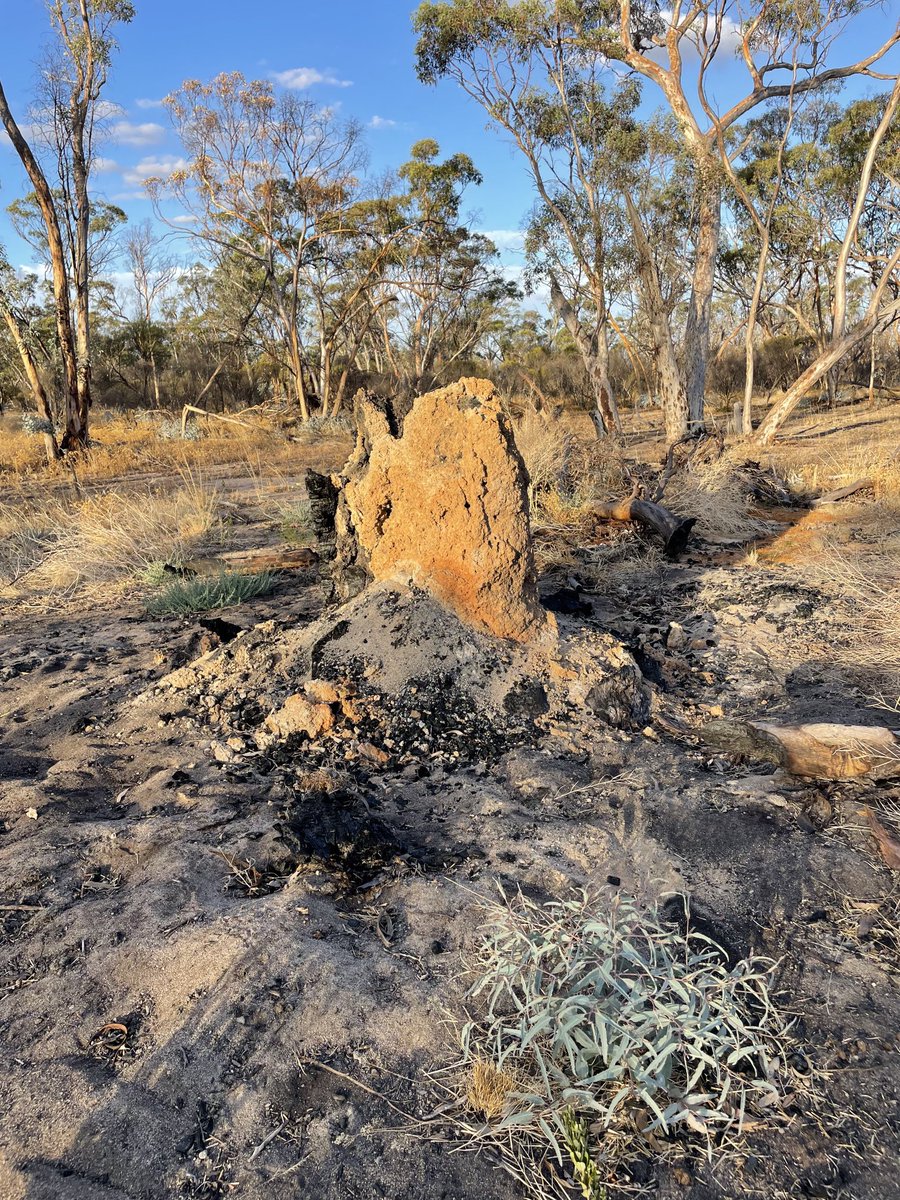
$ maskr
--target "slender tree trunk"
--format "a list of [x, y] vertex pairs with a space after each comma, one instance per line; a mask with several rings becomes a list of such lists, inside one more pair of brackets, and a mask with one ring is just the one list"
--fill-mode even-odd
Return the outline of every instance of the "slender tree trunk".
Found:
[[745, 378], [741, 428], [739, 432], [748, 435], [753, 432], [752, 411], [752, 404], [755, 370], [755, 350], [754, 337], [763, 288], [770, 241], [770, 233], [767, 225], [762, 234], [762, 240], [755, 282], [749, 310], [745, 334]]
[[45, 443], [48, 461], [52, 462], [61, 458], [61, 453], [55, 435], [52, 431], [54, 422], [51, 408], [31, 350], [23, 336], [17, 320], [12, 312], [4, 304], [0, 304], [6, 324], [20, 357], [25, 375], [31, 390], [38, 416], [50, 426], [50, 432], [44, 432]]
[[875, 378], [876, 370], [876, 345], [877, 341], [876, 334], [873, 330], [870, 341], [870, 364], [868, 390], [868, 400], [870, 405], [874, 405]]
[[[833, 295], [831, 341], [836, 341], [843, 336], [846, 326], [847, 302], [847, 277], [850, 258], [865, 205], [879, 149], [884, 138], [890, 130], [900, 102], [900, 78], [897, 78], [886, 106], [885, 111], [870, 141], [862, 167], [857, 192], [842, 242], [835, 270]], [[829, 396], [833, 404], [837, 391], [837, 371], [829, 373]]]
[[296, 328], [291, 327], [290, 336], [290, 358], [292, 374], [294, 379], [294, 387], [295, 395], [300, 411], [301, 418], [305, 423], [309, 418], [309, 406], [304, 378], [302, 359]]
[[597, 339], [593, 341], [585, 332], [572, 307], [564, 297], [555, 277], [551, 276], [551, 303], [577, 346], [587, 372], [596, 406], [592, 418], [599, 437], [615, 432], [622, 433], [620, 417], [610, 387], [608, 373], [608, 347], [605, 318], [602, 322]]
[[832, 341], [818, 357], [773, 406], [757, 431], [755, 440], [764, 445], [771, 442], [784, 422], [802, 398], [850, 352], [858, 343], [874, 333], [900, 314], [900, 299], [882, 310], [871, 309], [861, 321], [839, 339]]
[[703, 426], [707, 369], [709, 357], [711, 312], [717, 254], [719, 245], [721, 214], [721, 190], [717, 175], [718, 167], [711, 156], [695, 158], [699, 193], [698, 222], [694, 270], [685, 331], [685, 383], [687, 396], [689, 428], [695, 429]]
[[74, 341], [69, 298], [69, 282], [61, 233], [50, 187], [42, 170], [10, 111], [3, 87], [0, 83], [0, 119], [25, 169], [34, 188], [46, 229], [51, 263], [57, 335], [63, 365], [66, 423], [62, 446], [64, 450], [80, 448], [87, 443], [87, 428], [81, 417], [76, 347]]
[[92, 403], [91, 390], [92, 369], [91, 354], [91, 342], [89, 256], [88, 244], [90, 221], [90, 202], [88, 190], [88, 172], [83, 143], [84, 139], [83, 121], [73, 131], [73, 173], [76, 203], [75, 224], [76, 237], [75, 251], [76, 344], [80, 417], [86, 439], [89, 427], [89, 411]]
[[667, 442], [672, 443], [688, 433], [688, 406], [675, 355], [669, 319], [664, 304], [656, 265], [639, 212], [630, 195], [625, 193], [625, 201], [634, 239], [640, 282], [651, 334], [659, 391], [663, 409]]

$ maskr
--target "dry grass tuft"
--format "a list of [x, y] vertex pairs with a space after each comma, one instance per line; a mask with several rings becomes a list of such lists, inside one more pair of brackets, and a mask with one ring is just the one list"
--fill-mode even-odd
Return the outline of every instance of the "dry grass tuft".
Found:
[[816, 494], [826, 493], [865, 478], [874, 478], [877, 498], [900, 498], [900, 404], [895, 403], [877, 408], [862, 408], [823, 414], [797, 436], [788, 436], [774, 445], [766, 461], [800, 490]]
[[479, 1058], [472, 1063], [468, 1078], [466, 1093], [467, 1102], [474, 1111], [488, 1121], [494, 1120], [501, 1116], [509, 1095], [516, 1089], [517, 1081], [510, 1073], [499, 1069], [488, 1060]]
[[807, 565], [807, 573], [827, 587], [838, 586], [853, 611], [847, 647], [836, 649], [848, 667], [865, 670], [889, 688], [900, 688], [900, 558], [876, 552], [858, 554], [852, 559], [845, 548], [832, 544], [816, 561]]
[[218, 492], [199, 479], [186, 476], [179, 487], [171, 492], [126, 493], [112, 489], [78, 500], [57, 500], [0, 507], [0, 570], [4, 584], [11, 586], [27, 574], [29, 586], [49, 592], [124, 579], [147, 569], [153, 561], [184, 562], [209, 541], [222, 542], [222, 532], [218, 519]]
[[24, 433], [19, 422], [9, 415], [0, 422], [0, 479], [36, 477], [49, 480], [71, 480], [73, 468], [82, 482], [111, 481], [126, 476], [153, 474], [174, 474], [187, 469], [208, 469], [216, 465], [239, 464], [255, 456], [270, 465], [279, 462], [294, 466], [298, 457], [309, 457], [310, 446], [315, 449], [317, 459], [338, 463], [345, 457], [351, 440], [346, 421], [322, 422], [300, 427], [304, 444], [302, 448], [287, 438], [278, 412], [253, 414], [254, 429], [201, 419], [192, 427], [197, 435], [186, 440], [170, 435], [173, 421], [180, 429], [180, 419], [139, 412], [123, 415], [98, 410], [92, 424], [93, 443], [89, 451], [48, 466], [42, 437]]
[[533, 508], [537, 521], [547, 517], [558, 520], [562, 511], [567, 510], [576, 514], [596, 499], [609, 500], [620, 497], [628, 488], [624, 461], [620, 450], [612, 441], [582, 440], [563, 421], [551, 419], [534, 410], [527, 410], [515, 426], [515, 440], [529, 473]]
[[533, 409], [528, 409], [516, 424], [514, 433], [516, 445], [528, 470], [532, 494], [537, 495], [548, 492], [564, 489], [569, 461], [577, 447], [577, 440], [570, 430], [560, 421], [550, 419]]
[[760, 532], [760, 523], [749, 514], [750, 501], [745, 484], [735, 472], [733, 463], [727, 454], [711, 462], [690, 463], [681, 471], [675, 474], [667, 487], [663, 503], [679, 515], [696, 517], [698, 530], [704, 535], [738, 540], [752, 537]]

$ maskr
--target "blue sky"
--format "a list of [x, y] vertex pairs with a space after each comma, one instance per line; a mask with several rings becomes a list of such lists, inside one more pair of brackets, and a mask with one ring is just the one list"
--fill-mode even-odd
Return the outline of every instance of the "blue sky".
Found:
[[[207, 79], [224, 70], [239, 70], [251, 78], [271, 78], [294, 71], [291, 82], [310, 83], [305, 93], [324, 103], [341, 105], [341, 111], [365, 123], [373, 170], [402, 164], [414, 140], [436, 137], [444, 154], [467, 151], [485, 176], [485, 184], [469, 193], [469, 207], [483, 230], [516, 230], [531, 201], [528, 181], [521, 166], [497, 136], [486, 131], [483, 113], [451, 84], [429, 89], [417, 82], [415, 71], [409, 0], [333, 0], [332, 4], [302, 0], [258, 0], [251, 6], [220, 0], [136, 0], [137, 17], [123, 30], [107, 97], [125, 111], [112, 121], [112, 138], [102, 149], [104, 171], [95, 176], [94, 189], [122, 206], [133, 221], [152, 214], [151, 205], [140, 196], [141, 176], [156, 173], [154, 165], [177, 159], [180, 146], [158, 101], [187, 78]], [[24, 122], [47, 29], [43, 0], [0, 0], [0, 75], [14, 113]], [[5, 213], [6, 206], [25, 189], [18, 161], [8, 144], [0, 145], [0, 238], [10, 249], [13, 262], [29, 262], [29, 250], [16, 241]]]
[[[136, 0], [137, 16], [125, 29], [106, 97], [122, 109], [111, 121], [111, 140], [103, 147], [103, 170], [95, 176], [95, 190], [122, 206], [133, 221], [152, 214], [140, 191], [143, 177], [162, 173], [178, 159], [179, 147], [159, 100], [188, 77], [207, 79], [224, 70], [241, 70], [248, 78], [281, 78], [366, 124], [373, 169], [402, 164], [413, 140], [436, 137], [444, 154], [467, 151], [485, 176], [485, 184], [469, 193], [469, 207], [482, 231], [496, 232], [507, 263], [516, 264], [515, 235], [532, 201], [530, 182], [515, 153], [498, 134], [485, 129], [486, 118], [479, 107], [450, 82], [428, 89], [416, 80], [410, 15], [415, 0], [257, 0], [252, 6], [229, 0]], [[48, 27], [43, 0], [0, 0], [0, 75], [14, 112], [24, 121]], [[897, 19], [898, 0], [887, 0], [887, 4], [864, 15], [840, 40], [831, 58], [835, 64], [852, 61], [885, 39]], [[34, 256], [16, 240], [5, 213], [6, 205], [25, 190], [21, 170], [9, 145], [0, 143], [0, 238], [9, 248], [12, 261], [25, 266]], [[745, 88], [746, 72], [727, 61], [716, 70], [715, 89], [723, 102], [735, 86]], [[885, 86], [862, 80], [852, 86], [854, 94]], [[647, 107], [655, 107], [660, 99], [649, 84], [645, 91]], [[896, 51], [890, 61], [894, 70], [900, 65]]]

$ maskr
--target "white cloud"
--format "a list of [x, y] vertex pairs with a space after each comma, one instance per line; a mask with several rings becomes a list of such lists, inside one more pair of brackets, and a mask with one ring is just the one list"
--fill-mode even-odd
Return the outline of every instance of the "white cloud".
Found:
[[107, 100], [99, 100], [95, 107], [95, 115], [96, 119], [101, 120], [117, 117], [124, 117], [126, 113], [124, 108], [118, 104]]
[[164, 99], [158, 99], [140, 98], [135, 101], [136, 107], [143, 110], [160, 108], [164, 107]]
[[160, 177], [164, 178], [176, 171], [188, 169], [188, 161], [184, 158], [172, 156], [150, 156], [141, 159], [138, 163], [124, 170], [122, 177], [125, 184], [135, 186], [140, 186], [148, 179], [152, 177]]
[[175, 225], [186, 226], [196, 223], [197, 217], [190, 214], [179, 214], [169, 219], [171, 224]]
[[[741, 25], [724, 13], [721, 18], [720, 43], [714, 61], [718, 65], [723, 65], [733, 57], [741, 45]], [[699, 58], [700, 42], [704, 35], [704, 25], [699, 15], [686, 35], [682, 47], [682, 52], [688, 59]], [[667, 63], [668, 55], [663, 47], [657, 47], [649, 52], [649, 57], [654, 58], [663, 63]], [[662, 9], [659, 15], [667, 26], [672, 26], [674, 14], [672, 9]], [[715, 32], [714, 24], [711, 20], [705, 34], [707, 40], [711, 42]]]
[[140, 147], [154, 145], [165, 139], [166, 131], [164, 127], [156, 123], [133, 123], [126, 120], [117, 120], [110, 129], [110, 139], [114, 142], [125, 145]]
[[342, 87], [352, 86], [351, 81], [340, 79], [332, 72], [309, 67], [299, 67], [279, 72], [272, 73], [272, 78], [280, 85], [286, 88], [296, 90], [304, 90], [314, 85], [321, 84]]
[[524, 251], [525, 234], [519, 230], [509, 230], [501, 229], [481, 231], [484, 237], [489, 238], [500, 251]]
[[91, 166], [94, 172], [104, 174], [110, 173], [120, 170], [119, 165], [115, 160], [101, 156], [94, 156], [91, 161]]
[[375, 130], [394, 128], [399, 124], [396, 120], [382, 117], [378, 115], [374, 115], [368, 123], [368, 127]]

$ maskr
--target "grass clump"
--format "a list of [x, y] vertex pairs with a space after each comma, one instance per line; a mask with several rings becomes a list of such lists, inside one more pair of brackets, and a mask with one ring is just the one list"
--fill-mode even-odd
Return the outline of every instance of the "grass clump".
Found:
[[271, 591], [276, 581], [275, 573], [268, 572], [246, 574], [225, 571], [217, 575], [175, 580], [159, 592], [145, 599], [145, 610], [152, 616], [177, 615], [188, 615], [232, 606]]
[[280, 530], [283, 540], [292, 545], [306, 545], [312, 536], [311, 508], [307, 501], [283, 505], [280, 512]]
[[711, 940], [690, 930], [686, 935], [622, 895], [603, 899], [582, 894], [573, 899], [540, 905], [520, 895], [495, 906], [481, 940], [479, 974], [471, 993], [482, 1009], [462, 1030], [464, 1061], [469, 1073], [468, 1100], [485, 1092], [485, 1079], [504, 1083], [487, 1089], [495, 1102], [477, 1106], [487, 1125], [466, 1130], [477, 1141], [489, 1140], [523, 1181], [536, 1179], [535, 1165], [554, 1159], [590, 1200], [603, 1196], [602, 1180], [610, 1181], [627, 1148], [641, 1143], [661, 1152], [662, 1140], [683, 1133], [703, 1136], [709, 1156], [721, 1134], [741, 1132], [750, 1114], [774, 1113], [779, 1109], [787, 1024], [770, 999], [774, 963], [754, 956], [730, 966], [724, 951]]

